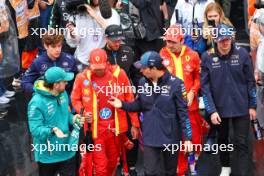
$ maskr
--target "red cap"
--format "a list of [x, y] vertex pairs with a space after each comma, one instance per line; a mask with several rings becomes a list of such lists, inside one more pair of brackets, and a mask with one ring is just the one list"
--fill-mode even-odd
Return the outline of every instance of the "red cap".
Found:
[[100, 48], [96, 48], [98, 49], [93, 49], [90, 54], [90, 68], [94, 70], [95, 69], [105, 69], [107, 64], [107, 55], [106, 51]]
[[175, 25], [175, 24], [171, 26], [170, 26], [164, 34], [165, 38], [164, 36], [164, 40], [167, 40], [177, 42], [182, 40], [184, 36], [183, 33], [183, 31], [180, 25]]

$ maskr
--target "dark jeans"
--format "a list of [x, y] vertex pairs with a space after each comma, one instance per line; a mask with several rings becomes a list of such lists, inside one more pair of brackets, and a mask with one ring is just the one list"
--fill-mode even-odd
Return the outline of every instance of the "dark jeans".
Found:
[[[229, 124], [231, 120], [234, 133], [234, 151], [231, 156], [235, 159], [234, 168], [232, 168], [232, 175], [237, 176], [247, 176], [249, 171], [250, 162], [249, 147], [249, 143], [248, 139], [249, 133], [250, 119], [249, 114], [245, 116], [229, 118], [223, 118], [221, 119], [221, 123], [218, 127], [218, 143], [219, 145], [223, 144], [228, 145], [229, 143], [228, 136], [229, 138]], [[230, 167], [230, 152], [226, 151], [220, 151], [220, 160], [223, 167]]]
[[62, 162], [54, 163], [38, 163], [39, 169], [39, 176], [55, 176], [55, 174], [59, 173], [60, 175], [61, 176], [73, 176], [77, 175], [75, 174], [76, 158], [75, 156], [70, 159]]
[[127, 132], [127, 137], [134, 143], [134, 147], [129, 151], [126, 153], [127, 159], [128, 168], [129, 167], [135, 167], [137, 162], [138, 156], [138, 141], [137, 139], [135, 140], [132, 139], [131, 132], [131, 128], [132, 126], [130, 121], [128, 117], [127, 120], [128, 118], [128, 122], [129, 128]]
[[[178, 159], [178, 153], [171, 154], [173, 153], [170, 151], [162, 151], [165, 149], [162, 147], [152, 147], [144, 146], [144, 168], [145, 176], [159, 176], [161, 175], [160, 171], [161, 169], [162, 173], [165, 173], [165, 176], [176, 176], [177, 163]], [[161, 162], [162, 160], [163, 162], [163, 163]], [[163, 166], [160, 165], [162, 164]]]

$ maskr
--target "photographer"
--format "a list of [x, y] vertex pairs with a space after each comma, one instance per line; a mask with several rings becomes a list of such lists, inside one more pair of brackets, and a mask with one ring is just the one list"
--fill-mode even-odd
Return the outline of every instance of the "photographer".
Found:
[[[66, 0], [55, 0], [51, 11], [51, 14], [49, 22], [49, 27], [52, 28], [65, 28], [67, 23], [70, 16], [70, 14], [66, 8]], [[62, 51], [65, 52], [69, 53], [73, 55], [75, 51], [75, 48], [70, 47], [66, 42], [66, 40], [64, 40], [63, 43]]]
[[105, 44], [104, 34], [104, 30], [107, 26], [111, 24], [115, 24], [120, 25], [120, 18], [116, 11], [112, 9], [112, 16], [108, 19], [104, 19], [101, 14], [99, 6], [98, 0], [92, 0], [90, 4], [84, 4], [81, 9], [85, 11], [84, 12], [75, 16], [71, 16], [69, 20], [70, 21], [66, 26], [67, 30], [66, 39], [67, 43], [72, 47], [76, 47], [75, 55], [77, 59], [77, 66], [79, 71], [82, 71], [88, 64], [89, 59], [90, 51], [95, 48], [103, 48]]

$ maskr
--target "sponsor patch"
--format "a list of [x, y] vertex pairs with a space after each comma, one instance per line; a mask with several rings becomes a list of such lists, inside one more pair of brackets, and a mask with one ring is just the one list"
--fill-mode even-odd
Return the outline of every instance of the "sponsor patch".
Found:
[[112, 111], [108, 108], [104, 108], [100, 110], [100, 118], [105, 120], [110, 118], [112, 114]]
[[84, 86], [88, 86], [90, 82], [88, 81], [90, 80], [84, 80], [83, 83]]

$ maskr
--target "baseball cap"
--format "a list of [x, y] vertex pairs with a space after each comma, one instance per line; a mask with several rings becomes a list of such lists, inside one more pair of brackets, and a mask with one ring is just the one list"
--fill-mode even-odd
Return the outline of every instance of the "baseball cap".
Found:
[[117, 25], [109, 25], [105, 30], [105, 36], [109, 38], [109, 39], [113, 41], [118, 40], [124, 40], [125, 38], [123, 34], [123, 30], [122, 30], [121, 26]]
[[233, 27], [229, 25], [223, 24], [221, 24], [217, 26], [217, 34], [216, 41], [221, 41], [225, 39], [229, 39], [231, 40], [233, 38], [235, 31], [234, 27]]
[[94, 70], [95, 69], [105, 69], [107, 64], [107, 55], [106, 51], [100, 48], [96, 48], [98, 49], [93, 49], [90, 54], [90, 68]]
[[45, 73], [44, 76], [44, 80], [48, 83], [54, 83], [62, 81], [69, 81], [73, 80], [74, 76], [74, 73], [71, 72], [67, 72], [63, 69], [59, 67], [53, 67], [49, 68]]
[[138, 69], [149, 67], [154, 67], [159, 68], [163, 67], [162, 60], [162, 59], [159, 54], [155, 51], [149, 51], [145, 52], [141, 57], [140, 60], [134, 63], [134, 66]]
[[184, 36], [182, 28], [180, 25], [175, 24], [171, 26], [166, 30], [166, 32], [164, 34], [164, 40], [167, 40], [177, 42], [182, 40]]

